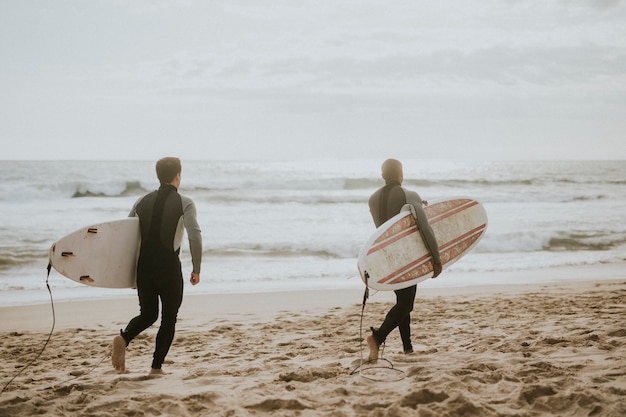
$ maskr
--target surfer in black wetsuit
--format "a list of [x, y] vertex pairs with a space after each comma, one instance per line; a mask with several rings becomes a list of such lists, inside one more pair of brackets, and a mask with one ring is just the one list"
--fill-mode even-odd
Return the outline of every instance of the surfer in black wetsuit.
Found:
[[[428, 203], [421, 200], [420, 196], [415, 192], [404, 189], [401, 185], [403, 181], [403, 171], [401, 162], [394, 159], [387, 159], [382, 166], [382, 176], [386, 184], [372, 195], [369, 200], [369, 208], [375, 224], [378, 227], [401, 211], [402, 207], [406, 204], [411, 204], [415, 209], [417, 223], [426, 247], [430, 250], [433, 258], [434, 273], [433, 278], [437, 277], [442, 272], [442, 267], [437, 242], [424, 212], [422, 205]], [[395, 291], [397, 301], [387, 314], [381, 326], [377, 329], [372, 329], [372, 334], [367, 337], [368, 346], [370, 350], [369, 359], [373, 361], [377, 360], [380, 345], [385, 342], [388, 335], [394, 328], [398, 327], [403, 345], [404, 353], [413, 353], [412, 344], [410, 338], [410, 314], [413, 308], [417, 285]]]
[[139, 199], [132, 208], [129, 217], [139, 216], [141, 235], [141, 245], [137, 268], [137, 290], [140, 307], [140, 314], [131, 320], [125, 329], [113, 341], [112, 365], [119, 372], [125, 372], [125, 349], [134, 338], [158, 320], [159, 298], [162, 305], [161, 324], [157, 333], [155, 349], [150, 374], [155, 375], [162, 374], [162, 365], [173, 340], [178, 311], [182, 303], [183, 291], [183, 280], [179, 255], [184, 229], [187, 231], [193, 267], [190, 280], [192, 285], [199, 284], [202, 252], [202, 240], [201, 231], [197, 221], [196, 208], [192, 200], [177, 193], [181, 180], [181, 164], [178, 158], [167, 157], [158, 161], [156, 165], [157, 176], [161, 184], [158, 190], [152, 192]]

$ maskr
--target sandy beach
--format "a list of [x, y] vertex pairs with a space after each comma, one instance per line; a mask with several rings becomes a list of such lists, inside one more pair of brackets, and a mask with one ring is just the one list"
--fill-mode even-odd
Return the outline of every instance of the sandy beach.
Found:
[[[391, 334], [377, 364], [362, 363], [368, 352], [362, 339], [370, 326], [378, 326], [392, 303], [392, 293], [376, 293], [365, 306], [361, 333], [361, 291], [350, 290], [218, 295], [195, 295], [186, 297], [179, 318], [176, 338], [164, 366], [167, 376], [147, 378], [157, 326], [153, 326], [130, 345], [127, 351], [127, 373], [117, 375], [111, 366], [110, 351], [112, 337], [138, 311], [136, 298], [55, 303], [56, 327], [42, 355], [10, 383], [0, 398], [0, 416], [387, 416], [626, 416], [626, 279], [606, 281], [418, 290], [412, 325], [415, 354], [403, 355], [397, 330]], [[3, 387], [40, 352], [52, 325], [51, 306], [43, 305], [0, 308], [1, 361], [0, 378]]]

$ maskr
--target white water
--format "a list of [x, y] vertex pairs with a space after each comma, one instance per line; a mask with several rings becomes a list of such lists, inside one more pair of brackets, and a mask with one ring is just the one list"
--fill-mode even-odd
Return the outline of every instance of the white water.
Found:
[[[320, 160], [303, 162], [235, 162], [183, 161], [182, 193], [195, 199], [205, 244], [201, 286], [187, 286], [186, 292], [240, 292], [320, 288], [362, 288], [355, 261], [361, 245], [374, 230], [367, 206], [368, 196], [382, 184], [379, 173], [380, 161], [363, 160], [345, 161]], [[488, 284], [495, 278], [538, 269], [622, 264], [626, 258], [626, 162], [497, 162], [473, 164], [444, 161], [404, 160], [405, 186], [428, 200], [467, 195], [482, 202], [490, 219], [487, 234], [475, 249], [438, 279], [427, 282], [432, 286]], [[136, 198], [157, 187], [153, 162], [120, 161], [110, 162], [63, 161], [27, 162], [0, 161], [0, 305], [45, 302], [48, 298], [45, 283], [48, 250], [55, 240], [85, 225], [125, 217]], [[71, 299], [134, 295], [133, 290], [103, 290], [74, 283], [53, 271], [50, 280], [56, 298]], [[189, 274], [189, 259], [185, 246], [181, 255], [185, 275]]]

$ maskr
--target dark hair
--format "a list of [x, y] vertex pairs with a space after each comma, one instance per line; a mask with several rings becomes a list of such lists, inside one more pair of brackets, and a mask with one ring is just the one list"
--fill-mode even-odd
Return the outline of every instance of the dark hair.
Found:
[[386, 182], [397, 181], [401, 179], [402, 174], [403, 170], [401, 162], [395, 159], [387, 159], [382, 165], [381, 169], [383, 178]]
[[179, 158], [173, 157], [166, 157], [157, 161], [156, 166], [156, 170], [157, 176], [161, 184], [167, 184], [173, 181], [177, 174], [181, 173], [182, 168], [181, 163]]

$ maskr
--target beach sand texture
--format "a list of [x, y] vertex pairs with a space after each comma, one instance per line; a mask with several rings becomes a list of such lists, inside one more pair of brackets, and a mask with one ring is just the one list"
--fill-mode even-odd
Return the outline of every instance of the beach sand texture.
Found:
[[[147, 378], [157, 326], [152, 327], [132, 343], [127, 351], [126, 374], [116, 374], [111, 366], [110, 351], [112, 336], [137, 312], [136, 300], [58, 303], [58, 326], [41, 357], [15, 379], [0, 397], [0, 416], [357, 416], [626, 416], [626, 280], [548, 284], [514, 287], [418, 291], [412, 326], [415, 354], [403, 355], [397, 330], [390, 335], [382, 355], [394, 365], [392, 371], [383, 359], [352, 374], [368, 353], [360, 335], [361, 295], [351, 290], [328, 297], [316, 292], [289, 292], [253, 295], [199, 296], [185, 300], [173, 346], [164, 365], [165, 377]], [[50, 319], [45, 306], [2, 308], [0, 380], [3, 386], [39, 352], [49, 333], [44, 329]], [[378, 326], [392, 303], [388, 293], [372, 297], [364, 310], [363, 336], [369, 326]], [[98, 306], [109, 306], [109, 313], [103, 313]]]

